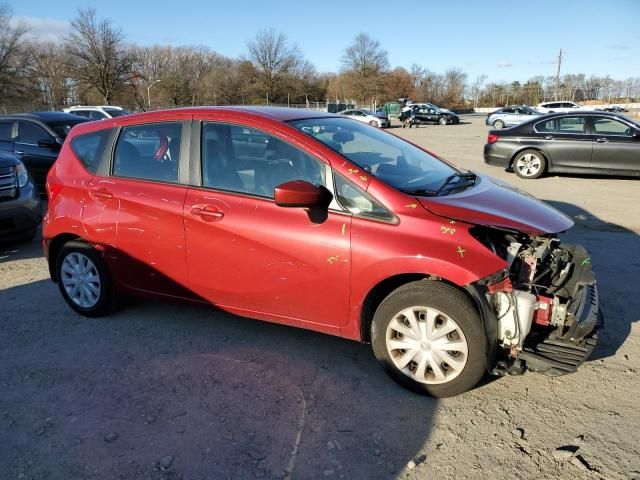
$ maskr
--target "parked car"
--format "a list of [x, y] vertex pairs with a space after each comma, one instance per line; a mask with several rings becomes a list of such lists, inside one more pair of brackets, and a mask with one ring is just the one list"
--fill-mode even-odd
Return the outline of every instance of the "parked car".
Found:
[[555, 375], [574, 371], [593, 350], [599, 315], [597, 291], [587, 252], [582, 247], [562, 244], [556, 235], [574, 225], [569, 217], [513, 187], [483, 175], [465, 171], [396, 136], [342, 116], [308, 110], [262, 107], [210, 107], [160, 111], [83, 124], [73, 129], [48, 179], [49, 204], [44, 224], [44, 247], [52, 278], [66, 301], [76, 312], [90, 317], [109, 314], [121, 293], [188, 300], [244, 316], [314, 330], [372, 344], [374, 354], [391, 377], [412, 390], [437, 396], [455, 395], [473, 387], [487, 373], [521, 373], [527, 368]]
[[41, 201], [37, 190], [23, 163], [14, 156], [9, 154], [0, 152], [0, 242], [19, 241], [27, 241], [34, 238], [41, 220]]
[[338, 112], [338, 114], [347, 116], [354, 119], [370, 125], [374, 127], [380, 127], [385, 128], [390, 125], [388, 115], [381, 113], [374, 113], [368, 110], [364, 109], [351, 109]]
[[570, 112], [578, 110], [578, 111], [582, 110], [587, 111], [595, 110], [591, 107], [585, 107], [573, 102], [565, 101], [559, 102], [546, 102], [538, 104], [536, 108], [539, 112], [546, 113], [555, 113]]
[[606, 107], [602, 110], [609, 112], [621, 113], [628, 112], [628, 110], [620, 106], [615, 105], [613, 106]]
[[497, 110], [487, 115], [486, 124], [492, 126], [496, 129], [500, 129], [517, 125], [526, 121], [530, 120], [535, 116], [543, 115], [542, 113], [526, 106], [509, 106]]
[[68, 133], [75, 126], [88, 120], [69, 114], [60, 112], [34, 112], [30, 114], [17, 114], [0, 116], [0, 152], [6, 152], [14, 155], [23, 162], [39, 189], [43, 194], [47, 173], [58, 156], [61, 147]]
[[115, 106], [74, 106], [62, 109], [64, 112], [84, 117], [90, 120], [99, 120], [107, 118], [114, 118], [130, 114], [129, 112], [121, 107]]
[[458, 124], [460, 121], [459, 116], [449, 110], [440, 108], [432, 104], [410, 104], [401, 111], [400, 120], [403, 121], [410, 116], [412, 111], [414, 116], [414, 124], [429, 123], [436, 123], [441, 125]]
[[628, 118], [617, 114], [602, 112], [584, 112], [586, 113], [554, 114], [535, 119], [510, 129], [489, 132], [487, 143], [484, 148], [484, 158], [486, 163], [511, 169], [520, 177], [529, 179], [538, 178], [546, 172], [583, 173], [640, 176], [640, 125]]

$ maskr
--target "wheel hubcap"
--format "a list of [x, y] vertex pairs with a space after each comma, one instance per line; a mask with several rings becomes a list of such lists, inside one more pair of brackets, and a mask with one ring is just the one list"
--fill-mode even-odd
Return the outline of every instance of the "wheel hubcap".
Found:
[[531, 176], [537, 174], [541, 167], [541, 161], [539, 157], [533, 154], [528, 153], [522, 156], [518, 159], [516, 163], [516, 167], [520, 173], [524, 176]]
[[78, 252], [72, 252], [65, 257], [62, 263], [61, 270], [61, 279], [64, 289], [71, 300], [77, 305], [83, 308], [91, 308], [97, 303], [100, 295], [101, 284], [99, 274], [95, 265], [90, 258], [83, 254]]
[[420, 306], [415, 306], [404, 310], [395, 315], [387, 327], [386, 336], [386, 342], [387, 350], [395, 366], [407, 376], [418, 382], [426, 384], [436, 384], [449, 382], [458, 376], [463, 370], [467, 362], [468, 348], [466, 339], [458, 324], [449, 316], [433, 308]]

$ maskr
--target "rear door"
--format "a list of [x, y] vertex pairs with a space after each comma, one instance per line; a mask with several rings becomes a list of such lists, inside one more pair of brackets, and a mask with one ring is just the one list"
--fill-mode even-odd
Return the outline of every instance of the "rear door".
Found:
[[34, 122], [20, 120], [18, 123], [18, 135], [14, 144], [14, 152], [17, 157], [22, 160], [38, 187], [42, 190], [46, 182], [46, 177], [49, 170], [57, 158], [60, 147], [53, 136], [41, 126]]
[[545, 140], [544, 145], [549, 159], [553, 165], [561, 167], [582, 168], [588, 168], [591, 162], [592, 148], [592, 139], [588, 125], [588, 117], [583, 115], [563, 116], [540, 122], [536, 124], [535, 129], [539, 136]]
[[[197, 166], [185, 204], [185, 225], [189, 286], [198, 296], [223, 309], [249, 316], [337, 333], [348, 318], [350, 286], [350, 215], [331, 211], [324, 218], [317, 218], [302, 208], [286, 208], [277, 206], [272, 198], [276, 185], [292, 180], [304, 180], [321, 186], [330, 181], [329, 165], [314, 151], [306, 149], [281, 132], [274, 132], [246, 119], [234, 123], [217, 120], [213, 117], [202, 117], [201, 149], [196, 149], [193, 158]], [[263, 149], [248, 148], [244, 144], [252, 138], [260, 139]]]
[[593, 154], [591, 164], [592, 168], [611, 170], [625, 170], [640, 171], [640, 139], [632, 137], [635, 129], [629, 125], [619, 120], [608, 117], [600, 116], [592, 116], [592, 122], [593, 136], [594, 140], [593, 147]]
[[187, 287], [186, 258], [183, 219], [183, 205], [187, 190], [188, 174], [180, 170], [188, 158], [191, 116], [173, 114], [170, 119], [143, 124], [124, 126], [120, 128], [107, 151], [108, 161], [105, 171], [98, 170], [88, 186], [88, 200], [83, 212], [83, 221], [89, 240], [102, 246], [106, 251], [105, 257], [116, 280], [121, 286], [140, 292], [149, 292], [175, 297], [194, 299]]

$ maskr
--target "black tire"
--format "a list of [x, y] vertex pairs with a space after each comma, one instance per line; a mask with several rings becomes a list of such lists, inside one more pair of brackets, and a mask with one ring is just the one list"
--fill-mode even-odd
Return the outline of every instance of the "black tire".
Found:
[[439, 125], [444, 126], [448, 124], [448, 122], [447, 118], [443, 116], [444, 117], [440, 117], [438, 121]]
[[493, 123], [493, 127], [496, 129], [501, 129], [505, 127], [505, 126], [504, 122], [500, 120], [497, 120]]
[[[60, 251], [56, 260], [56, 275], [57, 281], [61, 294], [70, 307], [83, 316], [92, 317], [98, 317], [106, 315], [112, 312], [117, 307], [117, 296], [113, 282], [109, 271], [101, 256], [96, 250], [86, 243], [79, 241], [70, 241], [63, 246]], [[62, 268], [65, 258], [73, 253], [79, 253], [89, 258], [93, 264], [100, 280], [99, 295], [96, 303], [89, 307], [84, 307], [80, 305], [69, 296], [63, 283], [63, 275]]]
[[[533, 149], [526, 149], [515, 155], [511, 164], [511, 168], [520, 178], [527, 179], [536, 179], [541, 177], [545, 172], [547, 168], [547, 161], [544, 155], [540, 151]], [[521, 162], [524, 162], [527, 155], [534, 157], [539, 161], [539, 167], [535, 170], [529, 170], [525, 168], [521, 168]]]
[[[371, 341], [374, 354], [386, 372], [399, 384], [417, 393], [429, 395], [440, 398], [454, 396], [472, 389], [485, 375], [487, 367], [487, 342], [483, 326], [477, 311], [467, 296], [453, 286], [435, 281], [428, 280], [408, 283], [392, 292], [377, 308], [371, 326]], [[386, 346], [387, 328], [395, 316], [403, 310], [418, 305], [428, 307], [438, 310], [452, 319], [462, 331], [468, 347], [466, 363], [458, 375], [445, 383], [430, 384], [419, 382], [403, 373], [393, 362]]]

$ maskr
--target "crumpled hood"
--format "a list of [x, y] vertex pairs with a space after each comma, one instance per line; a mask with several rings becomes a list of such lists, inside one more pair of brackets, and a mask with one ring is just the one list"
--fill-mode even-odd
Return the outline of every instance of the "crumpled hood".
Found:
[[563, 213], [530, 195], [509, 184], [485, 175], [475, 174], [478, 175], [475, 186], [462, 192], [441, 197], [418, 197], [419, 202], [428, 210], [437, 215], [473, 224], [515, 230], [534, 235], [556, 233], [567, 230], [574, 225], [572, 219]]

